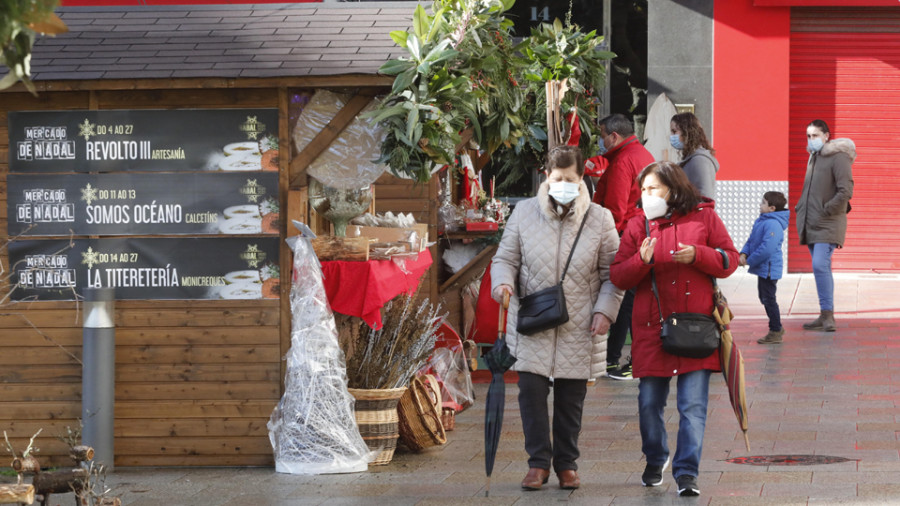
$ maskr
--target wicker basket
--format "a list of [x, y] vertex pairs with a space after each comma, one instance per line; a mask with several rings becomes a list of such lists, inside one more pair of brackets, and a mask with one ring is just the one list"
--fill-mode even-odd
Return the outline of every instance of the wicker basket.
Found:
[[434, 390], [425, 384], [421, 378], [416, 377], [412, 381], [409, 389], [401, 398], [398, 408], [399, 418], [399, 431], [401, 440], [412, 450], [417, 451], [433, 446], [445, 444], [447, 440], [439, 409], [439, 399], [436, 399]]
[[396, 447], [399, 434], [398, 427], [398, 401], [408, 389], [404, 387], [392, 389], [348, 389], [351, 395], [356, 399], [355, 408], [356, 419], [360, 434], [370, 450], [379, 452], [371, 465], [385, 465], [391, 461]]
[[434, 375], [430, 374], [426, 374], [421, 377], [422, 381], [433, 391], [433, 396], [429, 393], [429, 397], [438, 409], [439, 412], [442, 399], [441, 386], [439, 381]]

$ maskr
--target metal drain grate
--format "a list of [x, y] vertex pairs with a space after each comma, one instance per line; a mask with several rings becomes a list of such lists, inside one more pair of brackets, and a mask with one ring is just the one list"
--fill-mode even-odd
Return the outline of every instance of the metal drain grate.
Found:
[[783, 466], [806, 465], [818, 465], [839, 463], [853, 461], [858, 461], [860, 460], [834, 456], [816, 455], [771, 455], [769, 456], [749, 456], [726, 459], [726, 462], [740, 464], [763, 466]]

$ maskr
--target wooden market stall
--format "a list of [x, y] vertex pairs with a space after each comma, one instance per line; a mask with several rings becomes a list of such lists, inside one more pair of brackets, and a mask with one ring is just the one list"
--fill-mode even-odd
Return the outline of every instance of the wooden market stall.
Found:
[[[35, 45], [32, 73], [40, 95], [34, 97], [19, 86], [0, 92], [0, 232], [4, 246], [8, 243], [7, 178], [10, 151], [9, 111], [102, 111], [107, 110], [277, 108], [280, 152], [278, 178], [281, 217], [279, 239], [296, 234], [283, 217], [297, 217], [321, 228], [324, 223], [310, 216], [303, 191], [307, 184], [305, 169], [372, 97], [390, 87], [392, 79], [376, 74], [381, 63], [399, 54], [387, 32], [408, 27], [411, 8], [328, 8], [296, 6], [176, 6], [161, 8], [62, 8], [58, 13], [72, 31], [55, 39], [41, 38]], [[116, 303], [115, 465], [182, 466], [271, 465], [273, 461], [266, 423], [283, 390], [284, 356], [290, 344], [290, 249], [280, 240], [280, 299], [242, 300], [121, 300]], [[0, 305], [0, 425], [15, 446], [23, 446], [41, 428], [40, 455], [43, 465], [68, 465], [68, 447], [54, 437], [78, 426], [81, 413], [81, 308], [75, 301], [4, 301]], [[375, 182], [375, 212], [410, 212], [436, 237], [437, 181], [420, 186], [385, 174]], [[354, 96], [302, 152], [297, 152], [291, 138], [304, 96], [322, 88]], [[423, 278], [419, 293], [439, 301], [441, 284], [448, 277], [433, 266]], [[1, 254], [5, 295], [11, 288], [9, 257], [5, 247]], [[458, 301], [450, 300], [451, 321], [458, 318]], [[443, 287], [454, 296], [455, 282]], [[436, 265], [439, 261], [437, 248], [431, 248]]]

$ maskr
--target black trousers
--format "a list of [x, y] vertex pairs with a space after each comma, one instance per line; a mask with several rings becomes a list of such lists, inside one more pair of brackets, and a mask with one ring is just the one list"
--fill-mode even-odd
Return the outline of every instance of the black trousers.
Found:
[[607, 365], [618, 364], [621, 358], [623, 348], [630, 330], [632, 321], [632, 315], [635, 293], [634, 289], [626, 290], [615, 322], [611, 325], [607, 342]]
[[[525, 440], [525, 449], [529, 456], [528, 464], [530, 468], [550, 469], [551, 465], [557, 473], [564, 470], [577, 470], [576, 460], [580, 455], [578, 448], [578, 440], [581, 428], [583, 408], [587, 387], [587, 380], [555, 379], [552, 383], [547, 377], [525, 372], [518, 372], [519, 402]], [[553, 392], [552, 444], [548, 399], [551, 387]]]

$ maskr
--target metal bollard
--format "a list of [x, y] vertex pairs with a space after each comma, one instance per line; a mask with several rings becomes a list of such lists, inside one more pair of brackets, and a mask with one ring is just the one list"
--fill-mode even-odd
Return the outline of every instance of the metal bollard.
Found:
[[82, 420], [82, 444], [90, 446], [94, 449], [94, 462], [101, 464], [109, 471], [114, 470], [114, 415], [115, 359], [114, 288], [84, 288], [83, 327]]

